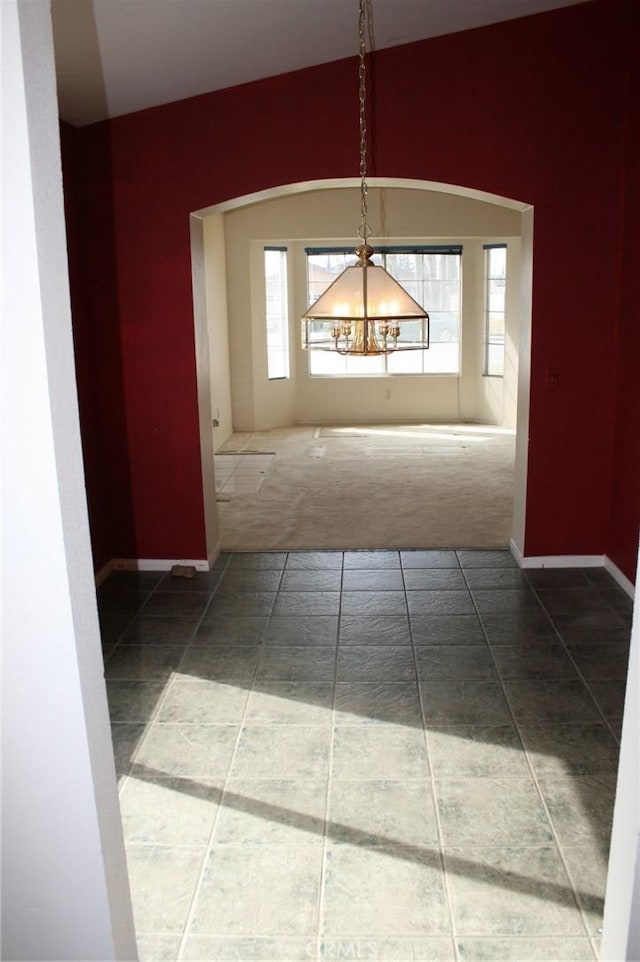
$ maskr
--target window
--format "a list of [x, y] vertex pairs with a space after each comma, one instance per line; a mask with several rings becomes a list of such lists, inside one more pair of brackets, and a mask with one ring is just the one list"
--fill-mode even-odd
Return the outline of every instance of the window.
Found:
[[[373, 258], [374, 263], [381, 264], [430, 315], [430, 350], [400, 352], [374, 357], [343, 356], [329, 351], [309, 350], [309, 371], [312, 376], [375, 376], [387, 374], [458, 374], [460, 367], [461, 246], [448, 247], [408, 248], [403, 247], [378, 249]], [[321, 249], [307, 248], [308, 305], [312, 304], [344, 269], [354, 263], [353, 251], [349, 249]]]
[[506, 289], [506, 245], [485, 245], [485, 352], [484, 375], [489, 376], [504, 377]]
[[288, 293], [287, 280], [287, 248], [264, 248], [266, 310], [267, 358], [268, 380], [285, 379], [290, 376], [289, 343]]

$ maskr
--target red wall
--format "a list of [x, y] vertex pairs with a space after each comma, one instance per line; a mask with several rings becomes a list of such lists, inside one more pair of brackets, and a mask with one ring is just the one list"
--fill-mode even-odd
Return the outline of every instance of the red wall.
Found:
[[640, 228], [640, 8], [637, 3], [632, 6], [633, 27], [629, 30], [630, 46], [630, 68], [627, 105], [628, 113], [626, 172], [624, 199], [624, 223], [620, 281], [620, 312], [613, 475], [608, 553], [630, 579], [634, 580], [638, 551], [637, 532], [640, 519], [640, 407], [638, 377], [640, 373], [640, 293], [639, 272]]
[[136, 557], [129, 470], [129, 451], [124, 400], [113, 222], [112, 183], [108, 131], [103, 124], [86, 133], [62, 123], [61, 135], [68, 256], [72, 307], [74, 348], [86, 485], [94, 565], [97, 571], [113, 557]]
[[[637, 229], [623, 220], [629, 16], [634, 0], [595, 0], [559, 11], [380, 52], [375, 56], [372, 175], [440, 181], [491, 192], [535, 204], [531, 410], [526, 555], [599, 554], [608, 551], [610, 531], [616, 529], [615, 558], [630, 573], [625, 553], [632, 521], [625, 514], [613, 523], [610, 510], [616, 412], [626, 405], [616, 378], [622, 230], [637, 245]], [[139, 557], [203, 557], [205, 549], [197, 413], [188, 214], [193, 210], [269, 187], [313, 179], [355, 176], [358, 168], [356, 73], [351, 59], [134, 114], [78, 132], [80, 142], [95, 155], [97, 141], [108, 152], [111, 180], [88, 191], [87, 204], [99, 210], [108, 196], [110, 216], [87, 225], [84, 235], [93, 269], [99, 272], [102, 249], [110, 249], [101, 269], [114, 290], [121, 355], [107, 362], [118, 364], [125, 418], [122, 441], [127, 451], [128, 532], [120, 532]], [[624, 303], [637, 302], [637, 281], [630, 280]], [[558, 386], [548, 387], [548, 370], [559, 373]]]

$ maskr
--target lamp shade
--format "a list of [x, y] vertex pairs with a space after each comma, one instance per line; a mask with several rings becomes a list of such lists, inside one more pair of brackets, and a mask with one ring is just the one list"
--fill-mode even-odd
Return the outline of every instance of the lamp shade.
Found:
[[363, 356], [385, 354], [400, 350], [423, 350], [429, 348], [429, 315], [385, 269], [370, 262], [373, 248], [364, 245], [355, 252], [359, 255], [359, 263], [345, 269], [327, 289], [302, 316], [302, 345], [304, 349], [334, 350], [339, 353]]
[[358, 265], [346, 268], [339, 276], [304, 314], [303, 318], [326, 320], [412, 320], [427, 317], [426, 312], [383, 267], [370, 264], [362, 266]]

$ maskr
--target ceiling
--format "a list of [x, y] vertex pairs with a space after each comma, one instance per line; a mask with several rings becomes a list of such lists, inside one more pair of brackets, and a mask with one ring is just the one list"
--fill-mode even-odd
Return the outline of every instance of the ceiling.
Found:
[[[358, 0], [52, 0], [60, 117], [77, 126], [301, 68], [356, 55], [358, 47], [357, 30]], [[373, 39], [376, 50], [571, 5], [586, 0], [373, 0]]]

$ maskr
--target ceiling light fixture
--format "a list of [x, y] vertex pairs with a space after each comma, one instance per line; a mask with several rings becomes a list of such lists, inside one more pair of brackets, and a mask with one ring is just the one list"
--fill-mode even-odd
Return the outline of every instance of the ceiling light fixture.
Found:
[[302, 345], [304, 349], [336, 350], [339, 354], [362, 356], [388, 354], [396, 351], [428, 349], [429, 345], [429, 315], [383, 267], [371, 263], [375, 251], [368, 243], [371, 231], [368, 221], [367, 198], [366, 51], [366, 32], [369, 0], [359, 0], [359, 103], [361, 223], [358, 232], [361, 242], [355, 251], [358, 259], [356, 264], [346, 268], [302, 316]]

